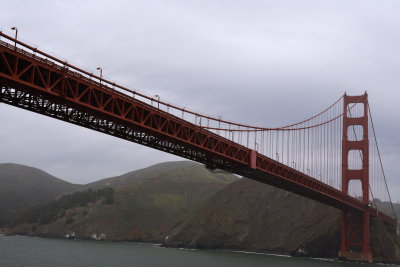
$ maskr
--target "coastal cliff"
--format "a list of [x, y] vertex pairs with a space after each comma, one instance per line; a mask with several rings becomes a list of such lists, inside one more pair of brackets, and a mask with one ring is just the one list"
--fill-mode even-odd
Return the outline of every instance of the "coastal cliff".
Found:
[[[229, 249], [316, 257], [336, 258], [339, 248], [340, 237], [339, 232], [339, 221], [340, 211], [320, 203], [249, 179], [244, 178], [231, 184], [220, 191], [199, 209], [173, 225], [165, 232], [160, 234], [159, 238], [164, 237], [165, 246], [205, 249]], [[376, 261], [397, 261], [400, 257], [400, 239], [394, 234], [394, 229], [389, 229], [382, 221], [372, 220], [371, 225], [371, 249]]]

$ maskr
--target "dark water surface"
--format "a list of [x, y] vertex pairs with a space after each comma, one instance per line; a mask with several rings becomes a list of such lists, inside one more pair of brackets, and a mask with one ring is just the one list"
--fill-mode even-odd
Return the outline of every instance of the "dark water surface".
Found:
[[113, 266], [170, 266], [179, 267], [183, 266], [206, 267], [247, 267], [270, 266], [285, 267], [290, 266], [303, 267], [326, 266], [333, 267], [338, 266], [345, 267], [357, 266], [359, 267], [376, 266], [380, 265], [368, 264], [354, 264], [312, 259], [294, 258], [261, 254], [255, 254], [235, 252], [195, 250], [188, 250], [168, 248], [162, 248], [156, 245], [137, 243], [125, 243], [103, 242], [72, 240], [65, 240], [37, 238], [18, 236], [0, 236], [0, 266]]

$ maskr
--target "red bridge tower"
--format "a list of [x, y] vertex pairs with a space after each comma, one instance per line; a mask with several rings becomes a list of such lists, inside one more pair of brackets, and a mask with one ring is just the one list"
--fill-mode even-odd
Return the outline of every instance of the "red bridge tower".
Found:
[[[372, 254], [370, 250], [369, 229], [369, 210], [368, 206], [369, 202], [369, 150], [368, 127], [368, 96], [366, 92], [363, 96], [350, 96], [344, 95], [343, 131], [342, 148], [342, 192], [348, 194], [349, 184], [350, 180], [357, 180], [361, 181], [362, 191], [362, 200], [365, 204], [364, 212], [360, 213], [354, 212], [342, 211], [341, 220], [341, 242], [340, 246], [339, 257], [352, 260], [358, 260], [372, 262]], [[362, 164], [361, 169], [349, 169], [349, 151], [358, 151], [362, 158]], [[349, 140], [348, 135], [349, 131], [353, 131], [353, 126], [361, 126], [363, 130], [363, 136], [361, 140]], [[355, 104], [363, 104], [363, 115], [359, 117], [349, 117], [349, 107]]]

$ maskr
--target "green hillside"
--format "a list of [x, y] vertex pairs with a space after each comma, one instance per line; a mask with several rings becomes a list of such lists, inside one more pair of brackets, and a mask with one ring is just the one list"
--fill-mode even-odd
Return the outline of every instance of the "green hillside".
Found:
[[[236, 176], [230, 174], [212, 173], [202, 165], [186, 161], [164, 163], [116, 177], [102, 180], [85, 186], [95, 188], [110, 186], [114, 188], [114, 199], [112, 205], [100, 200], [87, 205], [68, 209], [62, 212], [63, 215], [53, 222], [48, 224], [39, 224], [34, 227], [35, 232], [29, 233], [34, 235], [64, 237], [66, 233], [74, 232], [78, 238], [89, 238], [94, 234], [103, 234], [107, 240], [130, 240], [145, 241], [149, 239], [155, 231], [177, 219], [200, 205], [208, 198], [231, 182], [238, 180]], [[26, 231], [17, 227], [17, 231]]]
[[168, 162], [157, 164], [152, 166], [127, 173], [122, 175], [104, 179], [84, 185], [85, 188], [97, 188], [107, 186], [111, 186], [115, 188], [121, 187], [125, 185], [130, 184], [139, 180], [150, 179], [167, 179], [170, 181], [186, 182], [199, 183], [204, 183], [208, 182], [212, 183], [219, 182], [225, 183], [234, 181], [235, 177], [230, 174], [218, 173], [212, 173], [203, 167], [205, 166], [189, 161], [176, 161], [174, 162]]
[[44, 203], [63, 193], [74, 190], [80, 187], [79, 185], [72, 184], [57, 178], [45, 172], [38, 169], [22, 165], [7, 163], [4, 163], [0, 165], [0, 224], [11, 213], [19, 209], [32, 205]]

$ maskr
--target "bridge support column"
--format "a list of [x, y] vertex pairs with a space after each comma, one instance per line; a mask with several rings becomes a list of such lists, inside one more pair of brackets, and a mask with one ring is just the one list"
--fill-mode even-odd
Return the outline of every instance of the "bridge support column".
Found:
[[[344, 95], [343, 133], [342, 146], [342, 192], [348, 194], [350, 180], [360, 180], [362, 188], [362, 200], [365, 204], [364, 212], [356, 213], [357, 212], [342, 211], [340, 227], [341, 235], [341, 241], [339, 255], [340, 258], [351, 260], [372, 262], [372, 254], [370, 250], [369, 235], [369, 211], [368, 207], [369, 203], [369, 151], [368, 128], [368, 96], [365, 94], [361, 96], [350, 96]], [[362, 159], [362, 165], [361, 169], [349, 169], [349, 152], [352, 150], [358, 151]], [[353, 131], [353, 126], [357, 126], [363, 127], [363, 135], [361, 140], [349, 140], [348, 135], [349, 131]], [[353, 104], [363, 104], [363, 115], [355, 117], [350, 115], [352, 111], [350, 110]]]

